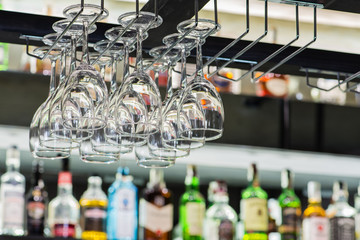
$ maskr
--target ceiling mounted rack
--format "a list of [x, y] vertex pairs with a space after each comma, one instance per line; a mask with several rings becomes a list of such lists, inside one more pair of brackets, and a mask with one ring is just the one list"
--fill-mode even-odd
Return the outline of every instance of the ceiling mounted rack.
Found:
[[[77, 20], [81, 14], [84, 10], [85, 3], [84, 0], [81, 0], [80, 5], [80, 9], [78, 13], [74, 16], [70, 22], [65, 28], [57, 37], [53, 44], [49, 47], [49, 49], [44, 55], [40, 56], [30, 53], [29, 48], [29, 44], [30, 40], [39, 40], [38, 37], [34, 36], [24, 35], [20, 35], [20, 39], [25, 39], [26, 43], [26, 52], [29, 56], [34, 57], [38, 59], [43, 60], [47, 58], [51, 52], [59, 42], [61, 38], [65, 35]], [[101, 10], [91, 22], [90, 21], [89, 27], [93, 26], [100, 18], [105, 11], [104, 4], [104, 0], [101, 0], [100, 6]], [[81, 36], [78, 37], [81, 38]]]
[[[355, 82], [351, 83], [348, 79], [354, 80], [360, 76], [357, 76], [353, 78], [352, 78], [355, 74], [341, 72], [337, 71], [322, 70], [311, 68], [302, 67], [299, 71], [305, 72], [306, 82], [306, 83], [308, 87], [317, 89], [323, 91], [328, 92], [338, 88], [343, 92], [345, 92], [360, 93], [360, 92], [356, 90], [360, 83], [359, 84], [359, 79]], [[335, 84], [332, 86], [326, 88], [313, 84], [310, 79], [310, 74], [326, 75], [334, 76], [329, 78], [337, 80], [337, 84]], [[345, 84], [345, 88], [340, 87]]]
[[[208, 79], [216, 74], [217, 74], [223, 69], [230, 65], [231, 64], [241, 56], [245, 54], [247, 52], [257, 44], [265, 37], [267, 36], [268, 32], [268, 0], [264, 0], [264, 32], [258, 38], [253, 41], [250, 42], [247, 46], [242, 49], [229, 60], [219, 67], [213, 72], [212, 73], [208, 73]], [[246, 0], [246, 28], [245, 32], [241, 34], [238, 38], [233, 41], [224, 48], [217, 54], [214, 57], [204, 64], [204, 67], [208, 66], [226, 52], [238, 42], [245, 36], [249, 33], [250, 29], [249, 10], [249, 2], [250, 1]], [[252, 63], [251, 66], [252, 68]]]
[[[194, 11], [195, 21], [193, 26], [186, 31], [175, 41], [170, 45], [166, 51], [162, 52], [159, 56], [154, 59], [152, 64], [144, 68], [145, 71], [149, 69], [151, 69], [149, 68], [160, 60], [167, 54], [176, 46], [189, 35], [192, 31], [198, 27], [199, 19], [198, 15], [199, 9], [199, 0], [195, 0], [194, 3]], [[203, 36], [203, 39], [205, 39], [217, 31], [218, 25], [218, 15], [217, 4], [217, 0], [214, 0], [214, 6], [213, 10], [214, 14], [214, 19], [215, 25], [214, 23], [214, 28], [209, 31], [208, 32], [208, 33]]]
[[[234, 81], [239, 81], [250, 75], [253, 82], [255, 82], [267, 74], [274, 71], [279, 67], [287, 62], [303, 51], [316, 41], [317, 37], [317, 8], [321, 8], [324, 6], [322, 4], [310, 2], [285, 0], [281, 1], [271, 0], [274, 2], [278, 2], [288, 4], [295, 5], [295, 27], [296, 33], [294, 38], [288, 43], [282, 46], [274, 52], [258, 63], [254, 65], [252, 65], [250, 69], [235, 80], [228, 79]], [[313, 7], [314, 10], [313, 21], [314, 36], [312, 40], [303, 46], [284, 58], [280, 61], [274, 66], [260, 75], [254, 78], [254, 72], [266, 64], [271, 60], [283, 52], [299, 39], [300, 35], [299, 26], [299, 6]], [[268, 31], [268, 1], [264, 0], [265, 4], [265, 12], [264, 17], [265, 29], [264, 34], [259, 37], [259, 38], [252, 42], [246, 47], [239, 52], [227, 62], [208, 75], [210, 77], [219, 73], [223, 69], [232, 63], [241, 56], [266, 36]], [[247, 27], [249, 19], [248, 11], [246, 11]], [[228, 50], [231, 46], [228, 48], [226, 47], [220, 52], [223, 53]], [[248, 1], [246, 7], [248, 10]]]

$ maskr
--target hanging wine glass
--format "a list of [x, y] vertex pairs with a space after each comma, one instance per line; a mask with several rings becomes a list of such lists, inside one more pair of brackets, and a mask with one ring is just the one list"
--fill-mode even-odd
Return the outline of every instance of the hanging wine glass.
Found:
[[[179, 106], [179, 114], [184, 108], [184, 106], [189, 96], [195, 97], [201, 106], [205, 117], [205, 128], [192, 129], [192, 132], [197, 131], [204, 131], [205, 135], [205, 140], [208, 141], [215, 140], [221, 137], [223, 132], [224, 110], [221, 97], [214, 86], [209, 81], [204, 78], [202, 60], [202, 53], [201, 46], [204, 42], [204, 38], [208, 36], [210, 33], [220, 29], [220, 25], [217, 25], [214, 21], [205, 19], [199, 19], [197, 23], [192, 19], [179, 23], [177, 28], [180, 33], [184, 33], [193, 28], [190, 35], [197, 37], [197, 74], [195, 78], [189, 82], [188, 86], [184, 89], [182, 99]], [[182, 136], [185, 138], [188, 136]]]
[[[136, 43], [137, 31], [133, 29], [128, 29], [124, 33], [125, 27], [120, 26], [109, 29], [105, 33], [105, 37], [111, 41], [114, 41], [121, 34], [122, 34], [121, 38], [117, 40], [124, 45], [123, 70], [123, 75], [121, 81], [121, 85], [113, 95], [111, 96], [109, 108], [109, 113], [108, 126], [112, 129], [114, 127], [119, 128], [116, 120], [119, 116], [123, 124], [121, 127], [123, 131], [117, 131], [117, 134], [114, 135], [114, 131], [106, 132], [109, 141], [116, 145], [119, 145], [126, 149], [127, 148], [132, 150], [132, 146], [139, 143], [144, 142], [144, 138], [140, 137], [136, 137], [131, 134], [125, 134], [130, 132], [135, 128], [133, 125], [133, 117], [128, 108], [130, 105], [136, 112], [142, 112], [146, 114], [145, 104], [142, 98], [139, 94], [134, 91], [130, 90], [129, 94], [127, 98], [123, 98], [122, 101], [118, 101], [124, 81], [129, 74], [129, 53], [135, 50], [134, 43]], [[142, 36], [142, 40], [144, 40], [149, 36], [145, 32]], [[141, 105], [134, 104], [132, 107], [132, 103], [137, 103], [141, 102]], [[129, 99], [130, 103], [126, 103], [123, 101], [128, 101]], [[133, 101], [130, 99], [134, 99], [134, 98], [138, 100]], [[128, 127], [130, 129], [125, 129]]]
[[[79, 147], [79, 140], [84, 139], [87, 137], [90, 137], [90, 133], [88, 136], [83, 132], [73, 129], [73, 130], [65, 128], [62, 116], [61, 102], [64, 92], [66, 85], [65, 78], [66, 72], [65, 68], [62, 68], [62, 75], [60, 83], [54, 94], [50, 104], [49, 117], [50, 121], [49, 125], [51, 129], [50, 129], [53, 136], [58, 139], [63, 139], [67, 142], [67, 137], [63, 134], [65, 129], [71, 132], [72, 149]], [[76, 66], [76, 47], [80, 45], [77, 43], [77, 39], [82, 35], [83, 31], [83, 22], [79, 21], [75, 21], [70, 27], [64, 36], [70, 37], [70, 43], [61, 47], [66, 47], [66, 52], [70, 54], [70, 62], [69, 75], [75, 70]], [[53, 25], [53, 29], [59, 34], [65, 30], [71, 22], [71, 20], [65, 19], [55, 22]], [[56, 39], [53, 35], [47, 39], [48, 43], [52, 45]], [[97, 29], [95, 24], [89, 28], [89, 34], [94, 32]], [[66, 65], [66, 61], [62, 62]]]
[[[182, 83], [177, 85], [182, 87], [175, 91], [171, 98], [168, 101], [166, 106], [164, 107], [163, 114], [164, 121], [173, 126], [177, 130], [173, 135], [169, 130], [169, 134], [163, 135], [164, 144], [179, 149], [189, 149], [187, 148], [195, 149], [204, 146], [205, 142], [205, 132], [197, 129], [205, 129], [205, 117], [201, 107], [196, 98], [191, 95], [187, 95], [183, 102], [183, 107], [180, 108], [179, 106], [183, 91], [187, 85], [186, 62], [186, 58], [189, 53], [196, 45], [197, 39], [191, 36], [186, 36], [176, 45], [181, 48], [181, 77], [180, 82]], [[183, 34], [176, 33], [164, 37], [163, 43], [169, 46], [173, 45]]]
[[[50, 85], [49, 96], [45, 101], [37, 110], [33, 117], [32, 121], [30, 125], [29, 138], [29, 142], [30, 150], [33, 156], [34, 157], [40, 159], [60, 159], [65, 158], [70, 156], [70, 148], [49, 148], [41, 144], [39, 132], [39, 126], [41, 118], [41, 114], [43, 109], [48, 103], [50, 101], [51, 97], [54, 92], [56, 84], [55, 73], [55, 66], [56, 60], [60, 58], [61, 54], [61, 49], [54, 49], [49, 53], [48, 57], [51, 59], [52, 64], [50, 80]], [[34, 50], [34, 54], [40, 57], [43, 57], [50, 47], [41, 47]]]
[[[161, 119], [161, 126], [160, 131], [154, 133], [149, 135], [148, 140], [148, 146], [153, 154], [157, 156], [167, 156], [176, 158], [188, 156], [190, 152], [190, 148], [178, 148], [170, 146], [164, 144], [164, 138], [167, 139], [169, 135], [172, 136], [176, 136], [177, 129], [175, 125], [165, 117], [164, 118], [164, 111], [161, 116], [158, 117]], [[164, 102], [163, 103], [163, 109], [165, 109], [167, 104], [169, 100], [173, 96], [172, 79], [172, 72], [173, 68], [176, 63], [181, 57], [181, 48], [177, 47], [172, 48], [169, 52], [167, 46], [160, 46], [162, 47], [157, 47], [150, 50], [149, 55], [155, 58], [160, 57], [166, 51], [168, 51], [161, 59], [165, 64], [163, 65], [167, 66], [168, 73], [167, 90]]]
[[138, 18], [135, 12], [122, 14], [118, 19], [119, 22], [124, 28], [133, 21], [132, 28], [137, 30], [137, 53], [135, 71], [125, 79], [121, 87], [120, 93], [117, 100], [119, 104], [121, 103], [127, 107], [131, 114], [132, 118], [129, 123], [127, 118], [122, 118], [121, 108], [116, 111], [118, 115], [117, 120], [118, 131], [123, 135], [127, 135], [137, 138], [139, 142], [143, 143], [145, 138], [150, 134], [159, 131], [160, 125], [159, 119], [155, 117], [160, 115], [161, 109], [161, 98], [159, 90], [149, 75], [143, 71], [142, 62], [142, 38], [144, 30], [150, 27], [154, 28], [158, 26], [162, 23], [161, 17], [152, 13], [144, 12], [139, 12]]
[[[44, 106], [40, 114], [39, 131], [40, 142], [44, 146], [49, 148], [70, 149], [74, 147], [71, 140], [71, 131], [63, 127], [63, 124], [59, 123], [59, 121], [53, 121], [54, 116], [50, 114], [53, 98], [54, 98], [59, 88], [61, 88], [66, 76], [66, 52], [68, 48], [71, 44], [71, 37], [64, 35], [59, 40], [56, 46], [61, 48], [60, 61], [61, 70], [60, 71], [60, 78], [58, 87], [54, 91], [49, 100]], [[49, 46], [53, 45], [55, 41], [59, 35], [57, 32], [52, 34], [48, 34], [43, 37], [43, 42]], [[52, 64], [52, 69], [55, 69], [56, 59], [50, 59]], [[52, 71], [52, 74], [55, 74], [55, 71]], [[45, 50], [49, 48], [48, 47], [43, 49]], [[54, 78], [56, 76], [51, 76]], [[53, 133], [56, 132], [56, 134]]]
[[[83, 37], [83, 55], [81, 63], [70, 76], [67, 81], [61, 101], [62, 116], [65, 127], [71, 130], [77, 131], [78, 135], [77, 138], [82, 140], [87, 138], [92, 135], [94, 130], [102, 129], [105, 128], [107, 119], [108, 95], [107, 88], [104, 81], [99, 74], [90, 64], [88, 48], [88, 23], [102, 12], [101, 7], [94, 5], [85, 4], [84, 10], [80, 15], [81, 20], [82, 18], [84, 28]], [[80, 11], [81, 5], [74, 5], [64, 9], [64, 15], [68, 17], [72, 17]], [[108, 11], [104, 11], [104, 15], [108, 15]]]
[[[107, 133], [113, 137], [119, 137], [119, 135], [116, 131], [116, 127], [110, 123], [114, 121], [109, 114], [106, 128], [94, 130], [94, 135], [90, 139], [86, 139], [82, 141], [80, 150], [82, 158], [85, 161], [92, 162], [96, 161], [101, 162], [112, 162], [115, 154], [132, 152], [132, 148], [125, 148], [119, 145], [115, 145], [108, 141], [106, 133]], [[117, 64], [116, 63], [123, 55], [123, 45], [119, 43], [115, 43], [108, 51], [108, 54], [112, 56], [113, 69], [112, 70], [113, 75], [111, 79], [111, 86], [110, 99], [114, 96], [114, 92], [117, 90], [116, 73]], [[108, 46], [110, 41], [104, 40], [95, 43], [94, 49], [99, 52], [103, 52]], [[106, 157], [112, 158], [107, 161]], [[104, 154], [108, 154], [105, 157]], [[97, 152], [99, 154], [97, 157]]]

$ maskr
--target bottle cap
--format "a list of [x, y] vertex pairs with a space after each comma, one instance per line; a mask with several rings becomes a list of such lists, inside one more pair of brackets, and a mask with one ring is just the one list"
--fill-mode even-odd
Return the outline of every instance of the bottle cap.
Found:
[[18, 146], [13, 146], [9, 148], [6, 153], [6, 165], [9, 166], [11, 165], [15, 167], [15, 168], [19, 168], [20, 166], [20, 152], [17, 147]]
[[58, 185], [65, 184], [72, 184], [72, 174], [70, 172], [66, 171], [63, 171], [59, 173], [58, 180]]
[[319, 182], [311, 181], [309, 182], [308, 183], [308, 195], [309, 201], [317, 202], [321, 202], [321, 184]]
[[287, 188], [291, 185], [293, 178], [293, 173], [288, 169], [284, 169], [281, 174], [281, 186], [283, 189]]

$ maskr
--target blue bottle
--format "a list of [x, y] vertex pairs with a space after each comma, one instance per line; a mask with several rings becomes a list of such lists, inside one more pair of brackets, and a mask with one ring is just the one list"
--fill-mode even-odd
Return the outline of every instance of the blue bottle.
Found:
[[129, 175], [129, 168], [119, 168], [117, 169], [116, 179], [110, 187], [108, 191], [109, 199], [107, 219], [107, 235], [108, 239], [115, 240], [137, 240], [137, 229], [138, 209], [137, 196], [138, 192], [137, 187], [132, 183], [133, 177]]

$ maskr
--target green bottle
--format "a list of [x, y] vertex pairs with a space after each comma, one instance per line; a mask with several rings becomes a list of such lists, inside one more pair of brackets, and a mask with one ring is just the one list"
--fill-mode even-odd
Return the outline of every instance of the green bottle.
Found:
[[180, 202], [180, 221], [182, 229], [183, 240], [201, 240], [203, 235], [203, 223], [205, 216], [205, 210], [206, 206], [204, 197], [202, 195], [199, 191], [199, 179], [197, 175], [196, 167], [193, 165], [187, 165], [187, 174], [185, 179], [186, 191], [181, 197]]
[[248, 177], [249, 185], [246, 189], [242, 191], [242, 199], [240, 204], [241, 212], [241, 218], [244, 225], [244, 232], [243, 240], [267, 240], [268, 222], [268, 215], [267, 200], [268, 196], [266, 192], [260, 187], [258, 174], [256, 164], [251, 164], [248, 170]]
[[300, 235], [301, 219], [301, 204], [300, 200], [296, 195], [293, 188], [293, 175], [291, 171], [287, 169], [282, 171], [281, 180], [282, 192], [278, 199], [279, 204], [281, 208], [282, 214], [282, 222], [280, 228], [279, 226], [279, 231], [281, 235], [281, 240], [295, 240], [299, 239]]
[[[3, 71], [8, 70], [8, 58], [9, 60], [8, 53], [8, 45], [9, 44], [0, 42], [0, 71]], [[2, 8], [2, 1], [0, 0], [0, 11]]]

